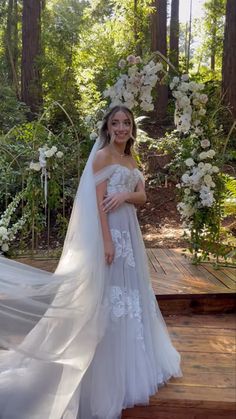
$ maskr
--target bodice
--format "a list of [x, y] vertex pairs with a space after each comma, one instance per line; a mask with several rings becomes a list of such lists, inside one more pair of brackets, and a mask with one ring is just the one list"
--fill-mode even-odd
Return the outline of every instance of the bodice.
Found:
[[132, 192], [134, 191], [137, 184], [140, 179], [143, 179], [141, 173], [137, 168], [131, 169], [125, 166], [118, 164], [116, 164], [114, 168], [107, 181], [107, 195], [119, 192]]

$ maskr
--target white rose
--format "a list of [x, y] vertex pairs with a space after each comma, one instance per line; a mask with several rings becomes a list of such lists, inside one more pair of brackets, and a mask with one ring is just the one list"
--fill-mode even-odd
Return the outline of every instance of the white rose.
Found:
[[189, 167], [194, 166], [195, 163], [193, 159], [191, 158], [189, 158], [185, 160], [186, 167], [187, 165]]
[[32, 170], [39, 171], [41, 170], [41, 166], [40, 162], [35, 162], [37, 163], [31, 162], [30, 165], [30, 169]]
[[131, 64], [135, 64], [136, 60], [136, 57], [133, 55], [129, 55], [127, 58], [128, 63]]
[[1, 247], [1, 248], [3, 252], [7, 252], [9, 249], [9, 248], [8, 244], [4, 243]]
[[208, 157], [211, 158], [213, 158], [215, 156], [216, 152], [212, 149], [211, 149], [206, 152]]
[[208, 156], [206, 152], [201, 152], [199, 155], [199, 159], [202, 160], [206, 159]]
[[126, 65], [126, 61], [123, 59], [121, 59], [118, 64], [119, 68], [123, 69]]
[[209, 163], [205, 163], [204, 168], [206, 171], [210, 171], [212, 169], [212, 165]]
[[56, 153], [56, 157], [60, 159], [61, 158], [63, 157], [63, 152], [59, 151]]
[[216, 166], [212, 166], [212, 172], [215, 173], [219, 173], [219, 168]]
[[140, 56], [136, 56], [135, 59], [135, 63], [138, 64], [142, 63], [142, 60]]
[[200, 97], [200, 101], [205, 104], [208, 100], [208, 96], [205, 94], [201, 94]]
[[44, 153], [47, 158], [48, 158], [52, 157], [54, 153], [51, 151], [51, 149], [47, 150], [46, 149], [45, 153]]
[[210, 141], [207, 139], [205, 139], [200, 142], [202, 143], [200, 143], [202, 148], [206, 148], [210, 146]]
[[210, 185], [212, 182], [212, 178], [210, 174], [206, 174], [204, 177], [204, 181], [207, 186], [211, 186]]
[[3, 226], [0, 226], [0, 236], [7, 235], [8, 233], [7, 229]]
[[200, 162], [199, 164], [198, 162], [198, 167], [201, 169], [206, 165], [202, 162]]
[[57, 151], [57, 147], [56, 146], [52, 146], [51, 151], [54, 155]]

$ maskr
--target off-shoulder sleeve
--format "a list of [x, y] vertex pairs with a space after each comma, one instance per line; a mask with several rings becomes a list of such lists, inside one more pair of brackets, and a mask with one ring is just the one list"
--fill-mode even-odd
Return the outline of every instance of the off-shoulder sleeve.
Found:
[[114, 165], [109, 165], [98, 171], [94, 173], [95, 186], [96, 185], [97, 185], [108, 179], [112, 174], [116, 168], [116, 166]]

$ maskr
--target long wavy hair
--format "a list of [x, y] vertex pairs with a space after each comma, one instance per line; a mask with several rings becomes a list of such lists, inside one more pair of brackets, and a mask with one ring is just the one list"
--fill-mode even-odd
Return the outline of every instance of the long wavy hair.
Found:
[[100, 129], [100, 139], [102, 143], [101, 148], [103, 148], [110, 143], [111, 137], [110, 139], [110, 135], [108, 132], [108, 123], [111, 118], [118, 112], [120, 111], [126, 114], [130, 120], [132, 124], [132, 132], [131, 136], [128, 140], [125, 148], [124, 153], [128, 155], [131, 155], [131, 148], [133, 145], [135, 141], [137, 134], [137, 128], [132, 111], [126, 107], [122, 105], [120, 105], [112, 108], [105, 116], [103, 120], [102, 125]]

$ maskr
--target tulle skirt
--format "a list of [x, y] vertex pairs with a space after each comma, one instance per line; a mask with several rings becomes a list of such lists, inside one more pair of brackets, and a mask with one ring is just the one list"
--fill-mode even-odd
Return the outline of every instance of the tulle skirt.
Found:
[[115, 246], [115, 258], [113, 263], [106, 267], [106, 277], [103, 304], [109, 313], [105, 334], [97, 347], [92, 361], [63, 418], [64, 419], [120, 419], [122, 409], [138, 404], [148, 404], [150, 395], [155, 394], [159, 388], [172, 376], [176, 377], [181, 376], [180, 363], [180, 355], [172, 345], [162, 316], [159, 309], [150, 283], [147, 259], [134, 205], [125, 204], [114, 212], [109, 214], [109, 221], [113, 242]]

